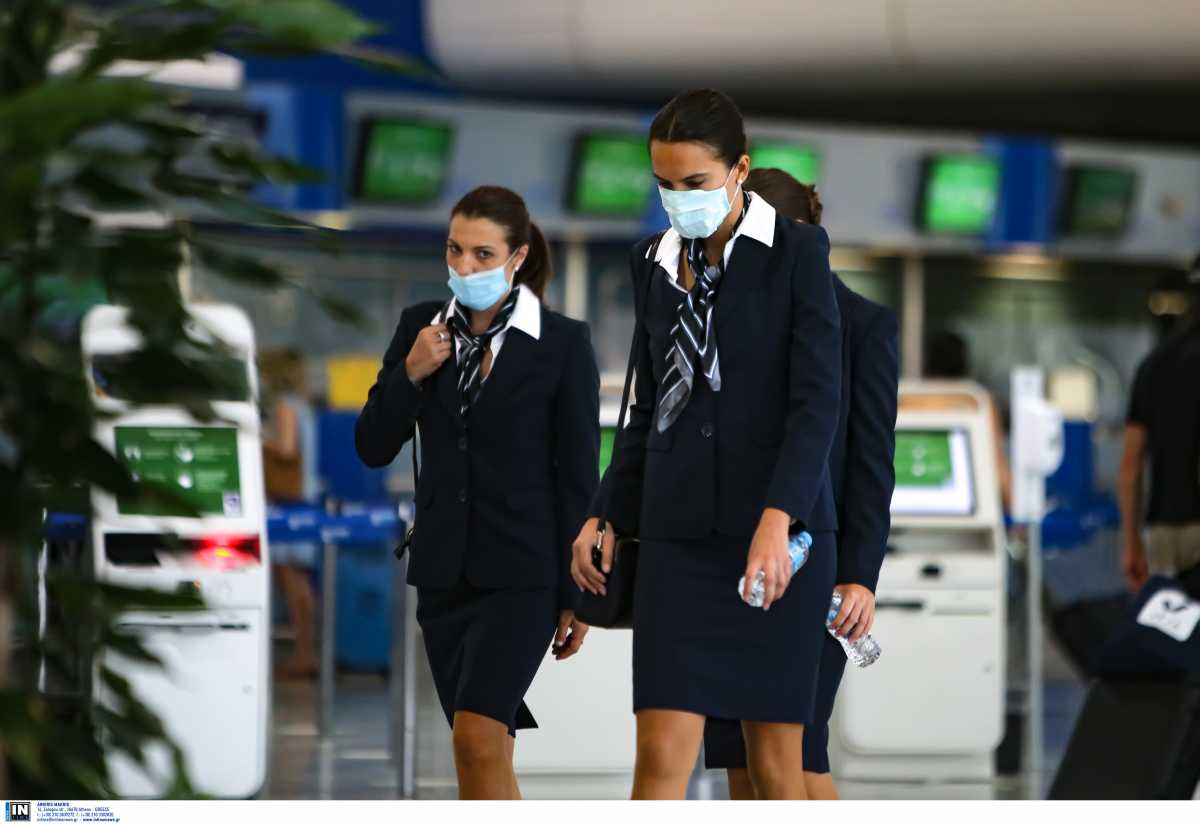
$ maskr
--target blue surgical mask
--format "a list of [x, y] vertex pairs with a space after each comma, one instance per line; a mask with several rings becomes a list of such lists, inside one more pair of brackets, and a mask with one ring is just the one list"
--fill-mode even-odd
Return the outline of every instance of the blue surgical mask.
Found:
[[725, 188], [733, 171], [732, 167], [724, 182], [714, 190], [704, 190], [700, 189], [676, 191], [658, 186], [662, 203], [672, 226], [685, 239], [706, 238], [714, 234], [730, 212], [732, 205]]
[[458, 301], [470, 309], [479, 311], [487, 309], [499, 302], [508, 292], [510, 285], [505, 271], [507, 264], [517, 252], [513, 252], [509, 259], [496, 268], [464, 276], [459, 275], [453, 268], [447, 265], [449, 276], [448, 286]]

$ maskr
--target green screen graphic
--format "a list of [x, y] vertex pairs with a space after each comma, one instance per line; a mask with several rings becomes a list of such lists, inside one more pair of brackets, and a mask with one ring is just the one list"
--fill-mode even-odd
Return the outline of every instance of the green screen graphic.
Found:
[[[238, 457], [237, 429], [225, 427], [121, 427], [115, 429], [116, 453], [136, 478], [168, 490], [184, 500], [201, 513], [238, 517], [243, 514]], [[121, 514], [148, 515], [180, 515], [188, 512], [169, 501], [127, 500], [120, 498], [117, 505]]]
[[953, 468], [951, 460], [950, 435], [948, 431], [909, 431], [896, 431], [895, 469], [897, 486], [922, 487], [941, 487], [950, 484], [953, 478]]
[[801, 144], [775, 143], [753, 143], [750, 148], [751, 168], [777, 168], [787, 172], [803, 184], [814, 184], [818, 182], [820, 175], [820, 156], [812, 147]]
[[1073, 171], [1073, 191], [1067, 228], [1068, 234], [1080, 236], [1109, 237], [1121, 234], [1124, 229], [1132, 203], [1135, 185], [1135, 174], [1124, 170], [1095, 167], [1081, 167]]
[[650, 158], [645, 138], [639, 134], [595, 134], [581, 137], [577, 150], [577, 163], [569, 207], [576, 212], [607, 216], [640, 217], [646, 209], [652, 191]]
[[981, 234], [991, 227], [995, 213], [999, 186], [999, 163], [993, 159], [976, 155], [945, 155], [932, 159], [928, 164], [922, 212], [922, 225], [929, 231], [959, 234]]
[[451, 127], [442, 124], [398, 121], [375, 121], [367, 125], [366, 147], [359, 192], [367, 199], [408, 203], [423, 203], [437, 199], [446, 176], [453, 134]]
[[600, 452], [600, 474], [602, 475], [607, 469], [611, 462], [616, 432], [615, 428], [609, 427], [604, 427], [601, 429]]

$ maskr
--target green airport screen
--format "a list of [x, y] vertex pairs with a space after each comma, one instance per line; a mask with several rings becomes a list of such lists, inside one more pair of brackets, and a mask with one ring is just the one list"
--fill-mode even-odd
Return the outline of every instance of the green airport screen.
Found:
[[646, 210], [652, 189], [650, 159], [645, 137], [640, 134], [589, 134], [578, 138], [572, 189], [569, 200], [569, 208], [577, 213], [601, 216], [640, 218]]
[[925, 174], [923, 199], [920, 207], [922, 227], [931, 232], [969, 235], [983, 234], [991, 227], [996, 211], [1000, 180], [999, 163], [994, 159], [979, 155], [942, 155], [929, 160]]
[[118, 509], [121, 514], [163, 516], [190, 514], [183, 502], [202, 515], [242, 516], [243, 512], [241, 496], [237, 430], [230, 427], [209, 427], [119, 426], [115, 428], [116, 453], [136, 479], [168, 492], [171, 496], [145, 496], [134, 499], [118, 498]]
[[609, 427], [604, 427], [601, 429], [600, 452], [600, 475], [604, 474], [611, 462], [616, 432], [615, 428]]
[[453, 130], [448, 125], [418, 121], [379, 120], [365, 122], [365, 144], [358, 194], [369, 200], [415, 204], [426, 203], [437, 199], [445, 180], [449, 164]]
[[922, 430], [896, 431], [895, 471], [897, 487], [942, 487], [951, 483], [954, 477], [950, 443], [950, 433], [946, 431]]
[[1070, 203], [1066, 231], [1071, 236], [1106, 237], [1119, 236], [1125, 228], [1132, 205], [1136, 179], [1133, 173], [1125, 170], [1099, 167], [1080, 167], [1072, 171]]
[[818, 182], [820, 175], [820, 157], [815, 149], [808, 145], [776, 142], [752, 143], [750, 150], [751, 164], [752, 168], [777, 168], [787, 172], [802, 183], [813, 184]]

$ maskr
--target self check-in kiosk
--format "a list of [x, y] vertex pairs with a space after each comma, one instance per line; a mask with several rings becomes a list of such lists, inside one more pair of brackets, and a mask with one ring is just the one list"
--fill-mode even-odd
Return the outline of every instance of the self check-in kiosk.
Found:
[[[81, 334], [84, 361], [98, 413], [94, 436], [140, 479], [172, 490], [173, 499], [125, 499], [94, 489], [92, 535], [96, 579], [115, 584], [199, 595], [206, 605], [201, 611], [130, 612], [120, 617], [117, 631], [135, 636], [165, 664], [162, 669], [111, 654], [102, 663], [129, 680], [137, 696], [160, 717], [170, 737], [183, 751], [190, 780], [200, 793], [222, 798], [247, 798], [259, 793], [266, 779], [270, 699], [268, 563], [253, 328], [240, 308], [222, 305], [190, 305], [187, 333], [196, 341], [225, 343], [217, 368], [226, 369], [238, 391], [211, 399], [216, 419], [202, 422], [178, 405], [131, 405], [108, 379], [108, 370], [141, 346], [138, 332], [127, 322], [127, 309], [113, 306], [96, 306], [85, 318]], [[109, 768], [116, 793], [127, 798], [161, 795], [173, 773], [168, 754], [162, 747], [148, 750], [146, 770], [119, 752], [109, 755]], [[97, 704], [110, 700], [101, 681], [96, 678]]]
[[902, 382], [896, 433], [896, 486], [891, 506], [892, 528], [876, 594], [876, 619], [872, 633], [884, 649], [880, 660], [867, 669], [847, 668], [831, 722], [830, 755], [838, 780], [885, 781], [985, 781], [994, 775], [993, 752], [1002, 738], [1005, 694], [1005, 543], [990, 399], [980, 386], [969, 383]]

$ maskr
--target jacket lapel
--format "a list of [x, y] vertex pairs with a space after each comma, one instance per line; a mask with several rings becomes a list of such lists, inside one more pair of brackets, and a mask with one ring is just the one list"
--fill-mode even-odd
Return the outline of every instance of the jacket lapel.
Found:
[[524, 374], [531, 364], [537, 364], [536, 350], [540, 342], [518, 329], [509, 327], [498, 357], [494, 360], [491, 372], [483, 383], [475, 407], [487, 408], [498, 401], [510, 396], [519, 384]]
[[741, 237], [735, 244], [726, 272], [722, 280], [715, 304], [716, 327], [719, 331], [737, 314], [746, 296], [752, 292], [762, 281], [767, 263], [772, 249], [750, 237]]

